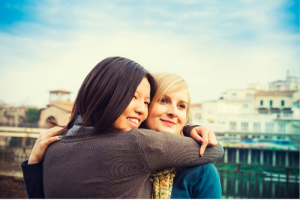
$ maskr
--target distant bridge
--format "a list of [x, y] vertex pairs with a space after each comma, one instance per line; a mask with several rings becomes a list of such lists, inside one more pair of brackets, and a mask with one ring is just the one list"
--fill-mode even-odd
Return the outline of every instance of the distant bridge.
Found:
[[0, 126], [0, 136], [11, 137], [25, 137], [34, 138], [38, 138], [40, 132], [47, 129], [43, 128], [38, 128], [20, 127], [16, 127], [4, 126]]

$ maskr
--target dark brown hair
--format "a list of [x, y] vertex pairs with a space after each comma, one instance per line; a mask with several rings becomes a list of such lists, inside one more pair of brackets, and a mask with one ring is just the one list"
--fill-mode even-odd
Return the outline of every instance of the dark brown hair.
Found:
[[155, 93], [155, 82], [153, 77], [144, 68], [134, 61], [120, 57], [109, 57], [98, 63], [87, 76], [83, 82], [76, 98], [72, 112], [70, 121], [66, 128], [69, 129], [74, 125], [75, 120], [78, 115], [81, 115], [83, 119], [80, 130], [85, 126], [94, 126], [94, 133], [99, 134], [114, 129], [113, 124], [116, 120], [123, 112], [127, 108], [135, 93], [137, 88], [144, 77], [148, 78], [151, 88], [151, 95], [150, 93], [151, 101]]

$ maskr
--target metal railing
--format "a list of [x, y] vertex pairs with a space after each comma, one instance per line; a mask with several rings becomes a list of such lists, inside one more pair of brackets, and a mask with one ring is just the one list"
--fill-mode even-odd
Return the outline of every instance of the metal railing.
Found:
[[[278, 198], [282, 199], [289, 198], [295, 198], [299, 199], [299, 168], [285, 167], [276, 167], [265, 165], [256, 165], [229, 163], [217, 162], [215, 165], [219, 173], [222, 189], [223, 198], [229, 199], [230, 198], [237, 198], [241, 199], [244, 198], [251, 199]], [[32, 147], [8, 147], [0, 146], [0, 162], [19, 163], [29, 158]]]
[[0, 123], [0, 126], [14, 127], [18, 127], [33, 128], [46, 128], [38, 125], [39, 124], [33, 123], [17, 123], [19, 124], [11, 123]]
[[2, 162], [15, 163], [19, 163], [23, 161], [28, 159], [32, 149], [32, 147], [14, 147], [8, 146], [10, 147], [4, 146], [0, 146], [0, 161]]
[[[299, 168], [275, 167], [271, 166], [253, 165], [246, 164], [224, 163], [220, 163], [218, 162], [216, 166], [219, 172], [222, 189], [223, 198], [236, 198], [243, 199], [241, 198], [254, 199], [261, 199], [268, 198], [266, 199], [278, 198], [282, 199], [289, 198], [295, 198], [299, 199]], [[228, 166], [236, 166], [232, 169], [221, 169], [219, 165]], [[258, 168], [263, 172], [255, 172], [255, 169], [251, 170], [250, 168]], [[245, 170], [240, 168], [249, 168]]]

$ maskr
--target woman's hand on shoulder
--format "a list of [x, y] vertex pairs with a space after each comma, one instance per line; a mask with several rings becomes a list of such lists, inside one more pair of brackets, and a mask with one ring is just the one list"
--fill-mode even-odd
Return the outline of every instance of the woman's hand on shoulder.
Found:
[[196, 127], [194, 128], [193, 128], [190, 134], [192, 138], [201, 143], [202, 144], [200, 148], [200, 154], [202, 157], [207, 146], [216, 146], [217, 144], [217, 142], [215, 134], [211, 129], [203, 127]]
[[62, 136], [55, 136], [62, 133], [66, 131], [66, 129], [59, 127], [57, 127], [57, 126], [50, 129], [40, 132], [39, 136], [31, 152], [28, 162], [28, 164], [34, 164], [43, 161], [44, 155], [47, 148], [50, 144], [61, 139]]

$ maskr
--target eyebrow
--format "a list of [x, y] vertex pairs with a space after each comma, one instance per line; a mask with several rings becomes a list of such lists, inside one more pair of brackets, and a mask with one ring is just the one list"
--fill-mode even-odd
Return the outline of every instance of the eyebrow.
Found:
[[186, 104], [188, 104], [188, 102], [182, 100], [179, 102], [182, 102]]
[[[165, 98], [163, 97], [168, 98], [168, 100], [172, 99], [167, 95], [163, 95], [162, 99], [163, 98]], [[187, 104], [189, 103], [183, 100], [178, 101], [186, 104]]]

